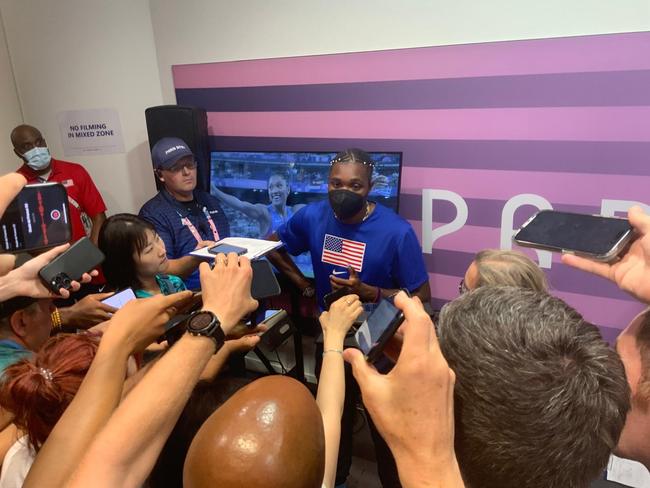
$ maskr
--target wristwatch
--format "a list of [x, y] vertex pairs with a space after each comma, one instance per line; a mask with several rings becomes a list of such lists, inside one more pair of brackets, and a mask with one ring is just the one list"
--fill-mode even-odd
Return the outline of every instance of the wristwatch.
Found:
[[211, 338], [215, 343], [216, 348], [215, 352], [219, 350], [223, 345], [225, 341], [225, 335], [221, 327], [221, 323], [215, 314], [209, 311], [196, 311], [192, 313], [187, 323], [187, 332], [192, 335], [197, 336], [203, 336]]

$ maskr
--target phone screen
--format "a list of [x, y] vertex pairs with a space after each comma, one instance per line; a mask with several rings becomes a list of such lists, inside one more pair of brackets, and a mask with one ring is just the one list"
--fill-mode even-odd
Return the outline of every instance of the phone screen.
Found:
[[559, 250], [568, 250], [596, 256], [603, 256], [608, 254], [621, 239], [631, 234], [632, 230], [628, 220], [624, 219], [553, 211], [541, 211], [515, 235], [515, 241], [524, 245], [529, 244], [536, 244], [548, 248], [553, 248]]
[[368, 356], [368, 354], [375, 345], [379, 343], [382, 336], [386, 330], [400, 322], [399, 318], [402, 312], [394, 306], [389, 300], [384, 298], [358, 329], [355, 335], [358, 344], [364, 355]]
[[9, 205], [5, 213], [0, 220], [0, 240], [4, 252], [11, 252], [26, 251], [50, 247], [68, 242], [71, 237], [71, 232], [67, 194], [63, 185], [58, 184], [27, 185]]
[[136, 298], [135, 294], [131, 288], [127, 288], [103, 300], [101, 302], [118, 309], [122, 308], [126, 303]]
[[238, 255], [242, 255], [246, 253], [247, 249], [245, 248], [228, 244], [218, 244], [207, 250], [212, 254], [217, 254], [221, 253], [228, 254], [232, 252], [236, 253]]

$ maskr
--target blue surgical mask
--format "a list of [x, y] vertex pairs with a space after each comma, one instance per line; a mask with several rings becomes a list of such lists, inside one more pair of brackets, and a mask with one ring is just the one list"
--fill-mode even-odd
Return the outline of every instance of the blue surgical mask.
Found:
[[47, 147], [34, 147], [22, 155], [27, 160], [27, 164], [31, 169], [35, 171], [39, 171], [44, 169], [48, 167], [51, 161], [51, 157], [49, 151]]

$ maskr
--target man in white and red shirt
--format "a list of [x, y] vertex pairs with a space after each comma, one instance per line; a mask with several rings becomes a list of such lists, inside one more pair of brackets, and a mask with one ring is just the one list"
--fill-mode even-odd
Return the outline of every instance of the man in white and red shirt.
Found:
[[[15, 153], [24, 163], [17, 171], [27, 179], [28, 184], [47, 182], [58, 182], [65, 186], [68, 197], [72, 235], [71, 244], [87, 235], [96, 245], [101, 226], [106, 219], [106, 205], [87, 171], [80, 164], [58, 160], [51, 157], [45, 140], [39, 130], [29, 125], [18, 125], [11, 133], [11, 139]], [[108, 319], [116, 309], [100, 302], [111, 294], [94, 292], [101, 291], [104, 280], [102, 273], [90, 283], [85, 285], [70, 299], [56, 302], [58, 308], [52, 313], [53, 324], [74, 328], [86, 328]]]
[[59, 182], [65, 186], [68, 196], [72, 230], [72, 244], [86, 235], [96, 244], [97, 238], [102, 224], [106, 217], [105, 213], [106, 209], [104, 201], [87, 171], [80, 164], [57, 160], [51, 157], [45, 140], [39, 130], [29, 125], [21, 125], [12, 130], [11, 139], [15, 154], [25, 162], [17, 171], [26, 177], [28, 184], [44, 182]]

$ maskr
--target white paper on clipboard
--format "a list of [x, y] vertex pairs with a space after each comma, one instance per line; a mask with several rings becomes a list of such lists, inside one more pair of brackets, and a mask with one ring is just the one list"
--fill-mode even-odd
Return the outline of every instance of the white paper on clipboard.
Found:
[[[215, 245], [226, 244], [241, 247], [247, 249], [247, 252], [242, 255], [251, 260], [257, 259], [282, 246], [282, 242], [248, 238], [232, 237], [228, 237], [218, 241]], [[209, 252], [210, 247], [206, 247], [190, 252], [191, 255], [207, 260], [213, 260], [215, 255]]]

